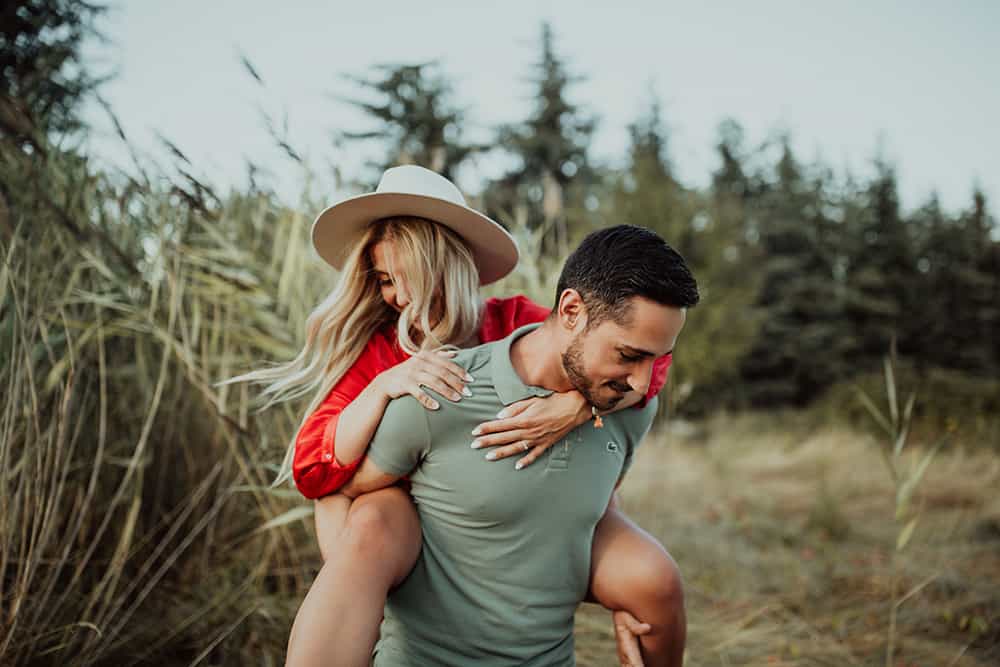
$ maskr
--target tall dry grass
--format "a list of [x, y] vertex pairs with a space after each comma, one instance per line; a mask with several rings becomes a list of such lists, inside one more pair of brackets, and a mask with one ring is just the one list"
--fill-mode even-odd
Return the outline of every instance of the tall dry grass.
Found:
[[156, 177], [116, 179], [92, 174], [82, 159], [53, 152], [43, 161], [5, 152], [2, 256], [0, 271], [0, 434], [0, 664], [79, 665], [178, 664], [281, 664], [289, 624], [316, 558], [310, 528], [301, 522], [303, 502], [293, 490], [268, 488], [298, 415], [294, 404], [255, 415], [248, 387], [214, 389], [211, 383], [265, 360], [290, 357], [298, 329], [326, 277], [306, 255], [306, 219], [263, 193], [235, 195], [222, 202], [192, 179], [158, 186]]

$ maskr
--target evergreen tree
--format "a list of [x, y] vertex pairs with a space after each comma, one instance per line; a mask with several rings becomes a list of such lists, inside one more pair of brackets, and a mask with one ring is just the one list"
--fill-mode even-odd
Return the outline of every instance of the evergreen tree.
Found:
[[821, 169], [813, 180], [807, 178], [785, 138], [773, 185], [762, 195], [758, 225], [762, 258], [759, 268], [762, 282], [757, 304], [762, 319], [758, 335], [742, 367], [743, 377], [749, 382], [752, 402], [762, 405], [793, 403], [803, 404], [816, 396], [843, 375], [847, 342], [843, 339], [841, 323], [842, 299], [835, 275], [839, 251], [839, 229], [829, 213], [832, 207], [829, 191], [830, 172]]
[[627, 127], [630, 138], [627, 167], [624, 171], [612, 174], [611, 205], [604, 214], [617, 222], [630, 222], [654, 229], [683, 254], [690, 249], [692, 204], [689, 194], [673, 177], [668, 152], [668, 134], [663, 122], [659, 100], [652, 95], [645, 112]]
[[546, 225], [552, 227], [556, 254], [562, 255], [567, 251], [569, 242], [568, 209], [572, 208], [582, 213], [587, 187], [593, 180], [594, 174], [589, 165], [587, 150], [596, 121], [567, 100], [566, 93], [570, 85], [580, 79], [569, 74], [564, 60], [557, 55], [551, 26], [547, 23], [542, 25], [541, 43], [541, 59], [535, 66], [535, 109], [523, 123], [501, 127], [497, 144], [517, 158], [518, 165], [490, 186], [486, 199], [487, 207], [502, 218], [519, 218], [531, 228]]
[[716, 150], [721, 162], [720, 167], [713, 173], [712, 184], [713, 195], [717, 198], [732, 197], [742, 202], [753, 195], [751, 181], [745, 170], [745, 166], [747, 159], [746, 150], [744, 146], [744, 131], [741, 125], [733, 119], [725, 119], [717, 128], [718, 138], [716, 145]]
[[914, 215], [913, 223], [924, 232], [921, 256], [917, 266], [921, 269], [922, 284], [920, 292], [923, 296], [919, 304], [920, 324], [918, 331], [920, 344], [914, 352], [923, 366], [927, 363], [980, 374], [992, 374], [996, 369], [993, 335], [997, 325], [996, 277], [990, 266], [992, 246], [990, 221], [982, 194], [976, 191], [972, 208], [955, 217], [944, 216], [935, 197]]
[[900, 355], [914, 356], [917, 337], [912, 334], [917, 319], [911, 316], [923, 298], [918, 289], [919, 279], [913, 240], [908, 226], [900, 214], [895, 171], [884, 159], [876, 159], [876, 177], [861, 194], [862, 202], [857, 217], [850, 220], [850, 259], [847, 269], [848, 295], [846, 317], [853, 330], [855, 360], [862, 367], [874, 367], [881, 363], [893, 340], [898, 342]]
[[755, 320], [748, 315], [757, 288], [749, 267], [752, 262], [743, 227], [743, 217], [725, 215], [722, 209], [714, 207], [712, 198], [684, 186], [676, 180], [669, 152], [669, 134], [663, 121], [660, 101], [652, 94], [646, 108], [629, 127], [630, 142], [626, 169], [613, 176], [602, 214], [609, 222], [639, 224], [655, 230], [683, 255], [697, 278], [702, 299], [698, 307], [688, 312], [689, 326], [698, 336], [682, 338], [670, 376], [671, 390], [665, 394], [671, 407], [691, 414], [719, 407], [717, 387], [733, 384], [736, 368], [755, 332]]
[[462, 137], [465, 125], [465, 111], [453, 103], [452, 87], [436, 62], [417, 64], [390, 64], [373, 66], [374, 76], [369, 77], [347, 75], [348, 79], [375, 97], [372, 101], [341, 97], [341, 99], [358, 108], [375, 121], [376, 129], [358, 132], [342, 132], [341, 137], [350, 141], [378, 140], [388, 145], [387, 153], [383, 160], [374, 164], [380, 174], [385, 168], [400, 164], [416, 164], [433, 170], [452, 180], [459, 166], [474, 153], [485, 150], [487, 146], [463, 142]]
[[77, 0], [12, 0], [0, 6], [0, 137], [23, 150], [42, 152], [46, 135], [77, 131], [82, 127], [78, 114], [80, 101], [102, 81], [81, 66], [80, 45], [85, 38], [100, 37], [93, 24], [105, 7]]
[[1000, 342], [997, 337], [1000, 332], [1000, 268], [998, 250], [1000, 245], [992, 239], [996, 229], [995, 221], [989, 213], [984, 193], [977, 188], [973, 194], [973, 206], [961, 217], [969, 249], [973, 260], [974, 273], [969, 281], [969, 299], [971, 307], [967, 315], [969, 329], [974, 331], [975, 351], [963, 360], [971, 370], [994, 377], [1000, 373]]

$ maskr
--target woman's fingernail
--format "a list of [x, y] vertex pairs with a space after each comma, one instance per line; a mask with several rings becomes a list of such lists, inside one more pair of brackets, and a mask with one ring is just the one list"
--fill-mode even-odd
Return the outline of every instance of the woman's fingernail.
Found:
[[524, 464], [520, 461], [515, 464], [515, 470], [521, 470], [524, 466]]
[[463, 387], [462, 392], [463, 395], [467, 397], [471, 397], [472, 396], [472, 392], [471, 391], [468, 387]]
[[475, 381], [473, 377], [470, 374], [466, 373], [465, 378], [466, 381], [469, 382], [473, 382]]
[[507, 413], [506, 409], [504, 409], [497, 413], [497, 418], [502, 419], [507, 417]]
[[496, 451], [492, 451], [485, 455], [486, 460], [490, 460], [491, 461], [496, 459]]
[[472, 430], [472, 435], [477, 436], [481, 434], [482, 430], [481, 431], [481, 426], [478, 426]]
[[482, 446], [480, 442], [478, 440], [474, 441], [470, 445], [472, 449], [478, 449]]

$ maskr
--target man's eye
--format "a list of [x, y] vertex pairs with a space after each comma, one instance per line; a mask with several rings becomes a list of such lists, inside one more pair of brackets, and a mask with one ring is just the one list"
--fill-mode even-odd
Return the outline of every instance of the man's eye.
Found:
[[629, 362], [633, 362], [640, 361], [641, 357], [626, 355], [625, 353], [620, 353], [620, 358], [621, 356], [622, 361]]

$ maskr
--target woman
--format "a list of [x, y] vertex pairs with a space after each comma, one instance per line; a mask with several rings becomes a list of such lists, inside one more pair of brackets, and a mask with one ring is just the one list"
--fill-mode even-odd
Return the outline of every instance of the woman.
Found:
[[[502, 338], [519, 326], [546, 318], [548, 311], [523, 297], [478, 302], [477, 287], [500, 279], [517, 264], [517, 247], [501, 226], [467, 206], [457, 188], [442, 177], [418, 166], [387, 169], [376, 192], [349, 199], [324, 211], [313, 226], [313, 242], [321, 257], [342, 272], [338, 286], [308, 318], [306, 348], [290, 365], [237, 377], [273, 382], [264, 392], [279, 393], [295, 383], [320, 388], [283, 468], [291, 467], [297, 487], [307, 497], [316, 498], [316, 529], [324, 563], [298, 613], [289, 641], [289, 665], [329, 664], [368, 665], [386, 595], [410, 570], [420, 551], [420, 526], [411, 498], [399, 487], [369, 493], [352, 502], [336, 492], [355, 472], [389, 400], [410, 393], [429, 410], [440, 408], [424, 386], [446, 400], [460, 401], [470, 377], [449, 359], [449, 348], [470, 346]], [[594, 534], [591, 589], [597, 601], [615, 612], [622, 663], [640, 664], [636, 635], [643, 635], [643, 649], [653, 656], [660, 645], [678, 641], [655, 623], [664, 616], [665, 597], [680, 595], [676, 568], [661, 546], [623, 517], [609, 512]], [[496, 447], [485, 456], [490, 461], [521, 453], [517, 466], [529, 465], [562, 436], [591, 417], [591, 409], [577, 391], [512, 404], [495, 421], [481, 426], [473, 446]], [[662, 388], [670, 357], [658, 361], [648, 396]], [[631, 405], [647, 397], [632, 396]]]

